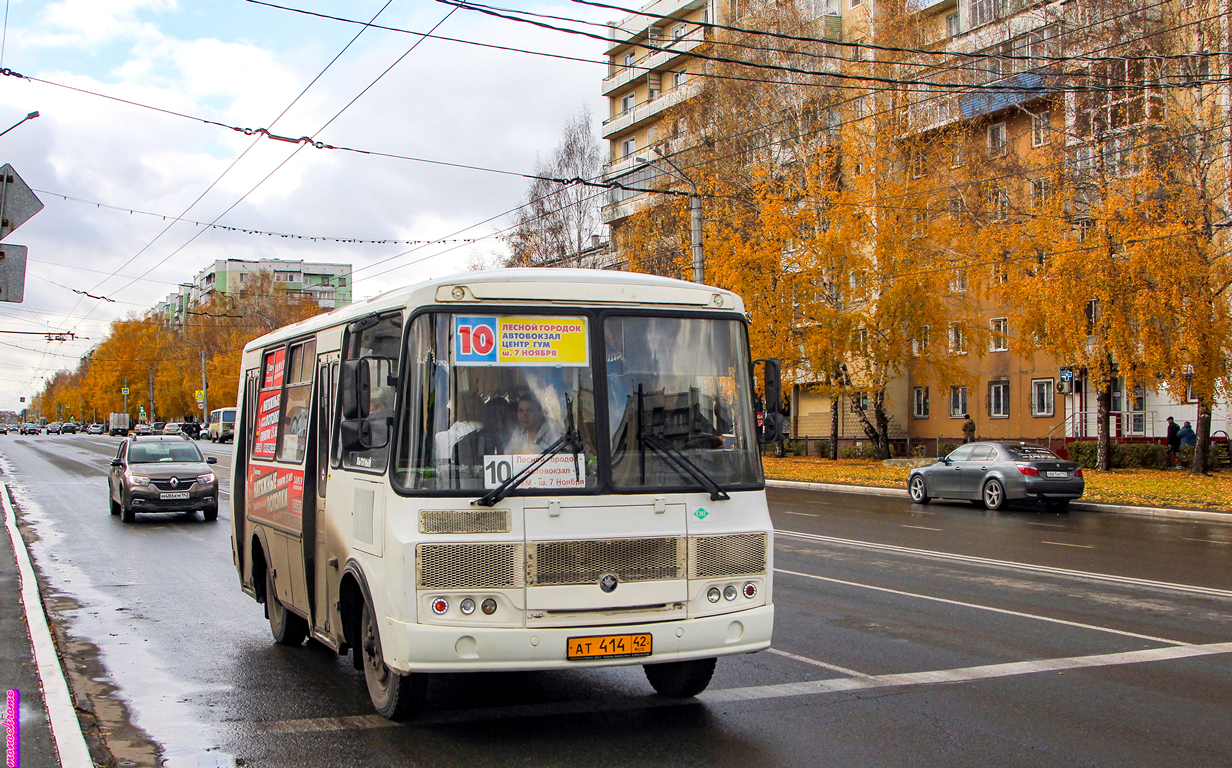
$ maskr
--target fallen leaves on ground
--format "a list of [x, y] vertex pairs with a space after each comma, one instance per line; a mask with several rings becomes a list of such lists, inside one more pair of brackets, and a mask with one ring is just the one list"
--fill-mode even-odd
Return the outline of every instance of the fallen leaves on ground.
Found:
[[[1189, 508], [1228, 511], [1232, 497], [1232, 473], [1217, 472], [1207, 476], [1194, 476], [1187, 472], [1134, 469], [1119, 469], [1111, 471], [1085, 470], [1086, 490], [1082, 500], [1114, 504]], [[909, 469], [901, 467], [883, 467], [878, 460], [842, 459], [835, 461], [806, 457], [767, 458], [763, 457], [766, 476], [772, 479], [885, 487], [905, 488]]]

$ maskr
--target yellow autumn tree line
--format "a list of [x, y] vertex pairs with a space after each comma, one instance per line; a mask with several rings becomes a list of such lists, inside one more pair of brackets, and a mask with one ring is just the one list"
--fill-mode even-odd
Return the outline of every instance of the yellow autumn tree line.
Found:
[[[644, 154], [661, 172], [650, 186], [676, 192], [696, 190], [704, 199], [706, 280], [746, 296], [756, 356], [778, 356], [795, 378], [832, 394], [832, 437], [837, 437], [837, 396], [861, 391], [869, 398], [851, 403], [878, 455], [889, 455], [886, 385], [910, 370], [916, 379], [961, 381], [970, 374], [956, 363], [955, 346], [981, 355], [992, 333], [979, 312], [994, 306], [1009, 315], [1020, 355], [1045, 349], [1066, 364], [1084, 368], [1098, 395], [1100, 463], [1110, 462], [1108, 420], [1114, 380], [1197, 397], [1199, 453], [1206, 448], [1213, 402], [1226, 399], [1232, 356], [1227, 227], [1230, 131], [1222, 86], [1211, 85], [1226, 57], [1184, 57], [1220, 38], [1213, 0], [1199, 0], [1179, 12], [1195, 19], [1162, 32], [1134, 13], [1134, 2], [1091, 1], [1052, 38], [1044, 36], [1002, 61], [974, 59], [928, 70], [914, 52], [929, 46], [926, 19], [912, 0], [881, 0], [864, 28], [853, 27], [851, 36], [903, 51], [832, 46], [805, 40], [823, 33], [807, 2], [750, 3], [739, 25], [782, 34], [776, 38], [718, 29], [703, 53], [781, 67], [775, 70], [711, 60], [695, 64], [708, 75], [695, 96], [668, 111], [656, 151]], [[684, 196], [653, 197], [614, 232], [617, 246], [635, 270], [689, 276], [689, 218]], [[970, 84], [969, 92], [1043, 119], [1041, 147], [1027, 160], [992, 143], [987, 130], [996, 117], [934, 119], [962, 111], [954, 88], [897, 84], [924, 81]], [[978, 88], [1028, 70], [1045, 89], [1031, 98]], [[1102, 51], [1099, 62], [1064, 56]]]
[[134, 313], [112, 322], [108, 336], [81, 358], [75, 370], [62, 370], [46, 380], [42, 391], [32, 399], [31, 412], [49, 420], [105, 421], [110, 413], [125, 411], [124, 386], [128, 386], [128, 413], [135, 424], [143, 407], [148, 421], [203, 420], [194, 393], [202, 388], [202, 350], [204, 361], [209, 409], [234, 405], [237, 397], [241, 351], [248, 341], [277, 328], [323, 312], [317, 302], [276, 283], [271, 272], [252, 274], [241, 290], [227, 294], [215, 294], [199, 306], [191, 307], [182, 324], [169, 323], [165, 318]]

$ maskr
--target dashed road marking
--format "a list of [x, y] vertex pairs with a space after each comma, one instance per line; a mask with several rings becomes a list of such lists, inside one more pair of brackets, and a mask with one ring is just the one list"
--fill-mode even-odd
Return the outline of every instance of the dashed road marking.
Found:
[[1093, 545], [1085, 545], [1041, 540], [1042, 544], [1080, 548], [1085, 548], [1090, 549], [1097, 548]]
[[902, 524], [900, 527], [915, 529], [934, 531], [942, 531], [943, 529], [939, 528], [923, 526]]

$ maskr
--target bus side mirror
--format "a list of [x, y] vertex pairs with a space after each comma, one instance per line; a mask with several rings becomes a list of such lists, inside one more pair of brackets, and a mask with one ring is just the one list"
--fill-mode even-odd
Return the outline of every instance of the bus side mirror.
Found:
[[340, 380], [339, 384], [342, 415], [344, 421], [368, 418], [371, 402], [371, 378], [369, 362], [375, 358], [361, 358], [356, 360], [349, 360], [342, 362], [340, 370]]
[[762, 384], [761, 388], [764, 394], [764, 412], [777, 414], [781, 412], [782, 397], [781, 366], [779, 359], [759, 359], [754, 361], [755, 368], [758, 363], [762, 364]]
[[372, 441], [371, 423], [365, 419], [345, 419], [339, 423], [339, 439], [344, 452], [357, 452], [369, 450], [374, 447]]

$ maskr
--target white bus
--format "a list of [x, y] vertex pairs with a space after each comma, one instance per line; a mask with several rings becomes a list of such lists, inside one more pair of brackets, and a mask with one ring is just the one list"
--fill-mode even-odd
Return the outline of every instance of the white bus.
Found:
[[718, 657], [768, 649], [772, 630], [772, 533], [757, 442], [747, 324], [740, 298], [724, 290], [664, 278], [602, 271], [532, 269], [466, 273], [397, 290], [270, 333], [248, 344], [243, 352], [232, 484], [234, 555], [244, 591], [263, 604], [276, 642], [298, 646], [308, 635], [340, 653], [350, 652], [378, 712], [391, 719], [407, 717], [421, 705], [427, 673], [561, 669], [640, 664], [659, 694], [687, 698], [707, 688]]

